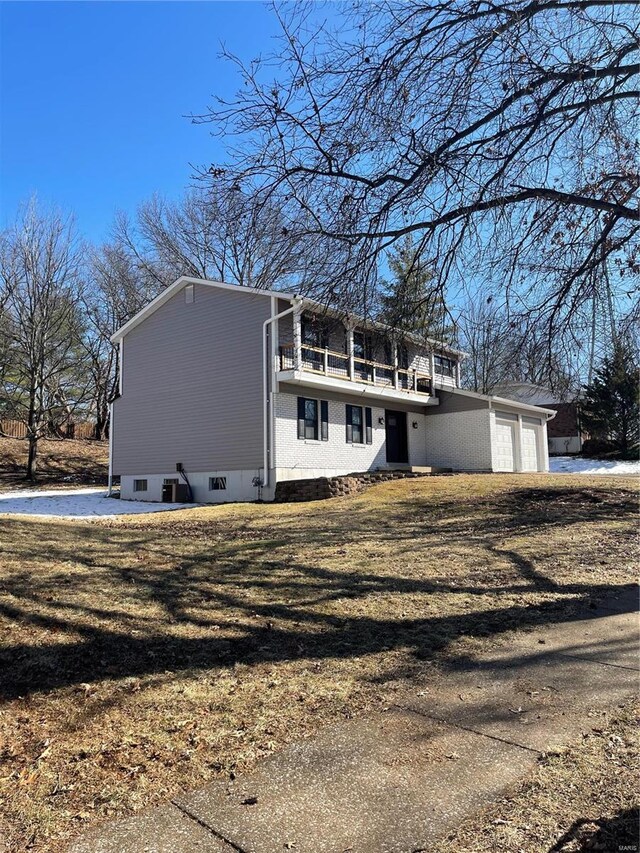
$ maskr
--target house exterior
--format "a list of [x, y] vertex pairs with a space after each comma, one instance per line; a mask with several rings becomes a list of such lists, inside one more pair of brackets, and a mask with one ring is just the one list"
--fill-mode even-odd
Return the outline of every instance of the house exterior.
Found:
[[583, 441], [589, 436], [581, 429], [579, 413], [579, 403], [577, 398], [569, 399], [561, 399], [548, 388], [531, 383], [515, 381], [501, 384], [497, 390], [499, 394], [521, 402], [543, 407], [555, 411], [556, 415], [547, 427], [548, 449], [550, 455], [564, 455], [579, 454], [582, 450]]
[[435, 466], [464, 471], [547, 471], [546, 421], [555, 414], [550, 410], [498, 397], [480, 395], [459, 389], [462, 353], [442, 343], [397, 336], [384, 327], [328, 312], [320, 304], [293, 294], [255, 290], [183, 276], [112, 336], [120, 349], [120, 388], [112, 407], [110, 482], [120, 477], [122, 499], [168, 500], [190, 487], [190, 497], [199, 502], [272, 500], [277, 482], [376, 470]]

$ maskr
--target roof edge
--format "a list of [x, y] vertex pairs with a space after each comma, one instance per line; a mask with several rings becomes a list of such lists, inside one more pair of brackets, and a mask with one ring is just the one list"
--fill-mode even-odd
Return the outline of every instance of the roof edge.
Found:
[[[184, 275], [169, 285], [157, 296], [141, 309], [111, 336], [110, 341], [115, 344], [120, 342], [125, 336], [159, 308], [183, 287], [189, 284], [196, 284], [239, 292], [278, 298], [292, 302], [300, 296], [288, 292], [249, 288], [244, 286]], [[429, 338], [421, 338], [420, 336], [405, 332], [406, 337], [416, 343], [423, 346], [427, 345], [445, 352], [457, 355], [462, 359], [466, 358], [468, 354], [444, 342]], [[302, 304], [311, 307], [321, 308], [336, 314], [343, 313], [308, 297], [301, 297]], [[354, 315], [354, 319], [363, 324], [369, 324], [374, 328], [393, 331], [392, 327], [378, 321], [370, 320]]]
[[[368, 324], [372, 327], [393, 332], [394, 331], [402, 332], [407, 339], [422, 346], [429, 345], [434, 348], [459, 356], [462, 360], [468, 357], [468, 353], [458, 349], [442, 341], [436, 339], [420, 336], [400, 329], [396, 330], [392, 327], [379, 321], [372, 319], [366, 319], [356, 314], [352, 314], [353, 319], [363, 324]], [[337, 316], [343, 316], [346, 312], [327, 306], [323, 303], [308, 297], [302, 297], [303, 304], [313, 307], [318, 307]]]
[[522, 409], [526, 411], [541, 412], [551, 416], [548, 420], [552, 419], [558, 414], [556, 410], [530, 404], [523, 403], [518, 401], [493, 395], [487, 395], [458, 388], [452, 388], [437, 389], [440, 390], [472, 398], [484, 400], [488, 402], [490, 408], [492, 403], [496, 403], [499, 405], [508, 405], [512, 407]]
[[292, 301], [295, 295], [285, 292], [281, 292], [262, 289], [250, 288], [239, 285], [226, 283], [184, 275], [165, 288], [162, 292], [146, 305], [112, 335], [110, 339], [112, 343], [119, 343], [125, 336], [159, 308], [187, 284], [196, 284], [251, 294], [279, 298]]

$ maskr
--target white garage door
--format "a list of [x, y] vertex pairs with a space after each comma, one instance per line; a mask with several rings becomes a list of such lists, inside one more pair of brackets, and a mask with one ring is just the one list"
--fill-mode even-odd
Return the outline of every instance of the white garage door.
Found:
[[495, 471], [513, 472], [515, 469], [515, 443], [516, 433], [515, 428], [517, 419], [516, 416], [510, 416], [505, 414], [505, 416], [496, 416], [495, 441], [493, 451], [494, 462], [493, 465]]
[[539, 471], [539, 435], [541, 428], [541, 419], [522, 417], [522, 470], [526, 472]]

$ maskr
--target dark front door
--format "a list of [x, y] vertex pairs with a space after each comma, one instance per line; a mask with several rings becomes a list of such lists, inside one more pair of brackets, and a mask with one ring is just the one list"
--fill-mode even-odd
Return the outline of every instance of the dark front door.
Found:
[[385, 417], [386, 447], [386, 459], [388, 463], [408, 463], [407, 425], [407, 418], [405, 412], [390, 410], [385, 410]]

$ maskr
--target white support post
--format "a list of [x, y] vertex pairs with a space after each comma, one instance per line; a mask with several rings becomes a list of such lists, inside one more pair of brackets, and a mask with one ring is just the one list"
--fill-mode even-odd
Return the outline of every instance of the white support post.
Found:
[[396, 339], [392, 336], [391, 340], [391, 344], [393, 357], [393, 387], [397, 389], [399, 386], [398, 361], [398, 347]]
[[371, 368], [372, 384], [376, 385], [376, 372], [375, 365], [372, 365]]
[[435, 396], [435, 355], [432, 349], [429, 356], [430, 368], [430, 392], [431, 396]]
[[547, 431], [548, 415], [547, 419], [543, 419], [540, 437], [541, 439], [541, 456], [542, 464], [539, 468], [539, 470], [548, 472], [549, 468], [549, 459], [548, 440]]
[[415, 368], [413, 370], [413, 391], [417, 393], [417, 372]]
[[456, 387], [460, 387], [461, 369], [460, 364], [460, 360], [456, 361], [455, 371], [455, 375]]
[[323, 355], [323, 371], [326, 376], [328, 373], [328, 348], [325, 347]]
[[348, 325], [346, 328], [347, 350], [348, 360], [348, 367], [349, 377], [353, 380], [355, 376], [354, 359], [354, 331], [352, 326]]
[[517, 473], [522, 471], [523, 447], [522, 415], [518, 414], [516, 424], [516, 441], [514, 466]]
[[296, 305], [293, 314], [293, 340], [294, 352], [293, 356], [294, 364], [294, 370], [298, 371], [302, 370], [302, 329], [301, 318], [302, 308], [300, 305]]

